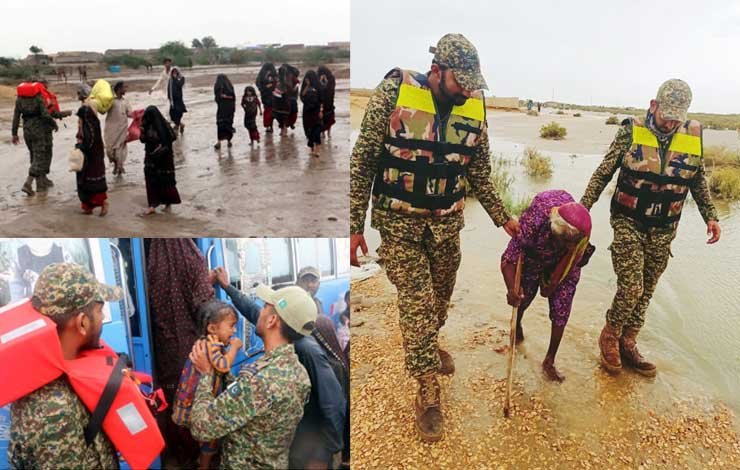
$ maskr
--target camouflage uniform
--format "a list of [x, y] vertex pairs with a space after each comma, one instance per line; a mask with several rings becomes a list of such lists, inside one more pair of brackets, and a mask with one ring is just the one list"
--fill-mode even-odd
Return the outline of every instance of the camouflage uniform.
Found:
[[53, 116], [49, 112], [40, 94], [33, 97], [17, 97], [12, 125], [12, 136], [17, 136], [21, 117], [23, 118], [23, 137], [30, 153], [30, 160], [29, 177], [43, 177], [49, 173], [52, 157], [52, 149], [53, 145], [52, 132], [58, 128]]
[[[11, 468], [24, 469], [117, 469], [119, 465], [115, 449], [103, 431], [99, 432], [89, 447], [85, 442], [84, 429], [90, 420], [90, 413], [73, 390], [67, 379], [63, 376], [11, 404], [11, 425], [8, 455]], [[121, 298], [122, 292], [118, 289], [99, 284], [93, 275], [80, 266], [72, 263], [59, 263], [46, 266], [36, 283], [32, 300], [36, 309], [41, 313], [53, 318], [62, 317], [73, 311], [82, 309], [93, 301], [102, 302]]]
[[[385, 209], [374, 203], [371, 215], [371, 226], [380, 232], [382, 242], [378, 251], [385, 265], [388, 277], [397, 286], [400, 322], [406, 353], [406, 367], [415, 378], [437, 371], [440, 365], [438, 353], [438, 333], [446, 319], [448, 306], [461, 256], [460, 252], [459, 231], [465, 226], [462, 210], [439, 216], [419, 217]], [[397, 69], [390, 72], [375, 90], [369, 101], [363, 120], [360, 133], [351, 157], [350, 220], [350, 232], [355, 235], [363, 232], [369, 197], [376, 173], [380, 165], [391, 114], [395, 110], [402, 79], [401, 72]], [[510, 218], [490, 180], [491, 166], [487, 130], [485, 125], [475, 148], [475, 153], [467, 166], [467, 182], [496, 225], [502, 227]], [[464, 68], [472, 63], [477, 67], [477, 53], [472, 45], [460, 35], [446, 35], [439, 43], [435, 58], [443, 57], [448, 64], [460, 64], [461, 70], [455, 69], [456, 81], [465, 89], [478, 90], [487, 86], [480, 75]]]
[[300, 364], [291, 344], [286, 344], [264, 354], [259, 360], [242, 368], [238, 378], [217, 398], [212, 395], [212, 374], [203, 374], [198, 385], [191, 414], [191, 431], [194, 438], [200, 441], [222, 439], [221, 468], [246, 468], [255, 469], [288, 468], [289, 448], [310, 392], [310, 380], [304, 367]]
[[[610, 247], [614, 270], [617, 276], [617, 290], [611, 306], [606, 315], [607, 321], [617, 328], [641, 328], [644, 323], [646, 310], [656, 287], [659, 278], [664, 271], [671, 255], [670, 246], [676, 234], [677, 222], [665, 228], [645, 227], [638, 221], [613, 211], [610, 221], [614, 231], [614, 238]], [[597, 200], [615, 173], [621, 167], [623, 157], [629, 152], [632, 145], [633, 120], [627, 118], [622, 124], [603, 160], [592, 176], [580, 202], [589, 210]], [[705, 222], [718, 219], [716, 211], [712, 203], [706, 180], [702, 159], [697, 172], [689, 184], [689, 189]], [[660, 89], [657, 102], [663, 94], [672, 91]], [[660, 154], [662, 160], [666, 150], [661, 147]], [[690, 96], [684, 100], [690, 102]]]

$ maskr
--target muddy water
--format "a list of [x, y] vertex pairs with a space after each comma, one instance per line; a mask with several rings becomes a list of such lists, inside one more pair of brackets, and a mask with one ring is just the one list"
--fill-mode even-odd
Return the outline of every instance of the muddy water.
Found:
[[[10, 119], [0, 119], [0, 156], [4, 170], [0, 174], [0, 232], [10, 236], [97, 236], [130, 236], [144, 233], [148, 236], [201, 236], [205, 233], [215, 236], [345, 236], [348, 223], [348, 151], [349, 115], [348, 80], [338, 80], [336, 99], [336, 123], [319, 159], [310, 157], [299, 114], [295, 130], [289, 130], [286, 136], [265, 134], [260, 124], [262, 143], [250, 148], [248, 133], [243, 125], [243, 111], [237, 106], [234, 123], [236, 130], [232, 150], [214, 151], [216, 134], [216, 105], [213, 100], [212, 83], [218, 70], [198, 71], [184, 91], [188, 111], [182, 119], [186, 126], [184, 137], [176, 143], [176, 177], [183, 204], [174, 207], [172, 214], [158, 213], [145, 219], [137, 215], [146, 207], [143, 167], [143, 145], [137, 142], [130, 143], [125, 175], [121, 178], [112, 177], [112, 165], [106, 170], [109, 189], [110, 212], [105, 218], [81, 215], [76, 194], [74, 173], [67, 172], [67, 154], [73, 146], [77, 125], [75, 118], [67, 118], [54, 137], [54, 157], [50, 176], [56, 186], [46, 194], [28, 198], [20, 190], [28, 168], [28, 153], [23, 143], [17, 147], [10, 145]], [[160, 91], [152, 94], [134, 91], [126, 95], [134, 110], [154, 103], [168, 117], [167, 98]], [[255, 69], [240, 68], [234, 84], [240, 99], [245, 85], [254, 81]], [[62, 109], [77, 109], [73, 101], [62, 102]], [[12, 117], [12, 108], [3, 108], [0, 113]], [[211, 73], [212, 79], [205, 79], [205, 73]], [[224, 71], [233, 75], [233, 68]]]
[[[566, 431], [590, 433], [606, 420], [642, 414], [648, 409], [668, 411], [676, 399], [695, 399], [706, 404], [719, 400], [729, 405], [736, 413], [740, 412], [740, 399], [736, 392], [740, 386], [740, 292], [740, 207], [717, 203], [724, 237], [717, 245], [706, 245], [705, 226], [692, 200], [686, 207], [672, 250], [674, 254], [652, 300], [640, 341], [643, 353], [657, 364], [659, 373], [655, 379], [647, 379], [631, 373], [623, 373], [619, 379], [612, 379], [599, 368], [597, 339], [616, 288], [608, 247], [613, 237], [609, 222], [609, 203], [613, 182], [592, 210], [594, 225], [592, 241], [598, 249], [583, 272], [570, 320], [556, 362], [568, 379], [560, 386], [545, 382], [540, 371], [540, 364], [548, 345], [550, 327], [546, 299], [538, 297], [527, 312], [523, 323], [526, 340], [518, 351], [516, 375], [528, 393], [541, 393]], [[490, 326], [507, 332], [511, 311], [505, 302], [505, 293], [499, 269], [500, 255], [508, 241], [505, 233], [495, 227], [479, 204], [471, 199], [466, 209], [466, 226], [461, 234], [463, 255], [447, 326], [442, 331], [443, 340], [457, 356], [458, 377], [482, 368], [497, 377], [505, 376], [504, 357], [491, 351], [490, 344], [469, 350], [461, 345], [473, 332]], [[548, 181], [526, 177], [517, 161], [526, 145], [504, 140], [508, 131], [499, 129], [500, 138], [493, 139], [491, 151], [512, 163], [507, 169], [517, 178], [512, 188], [515, 195], [531, 195], [546, 189], [562, 188], [579, 198], [608, 145], [608, 139], [589, 145], [589, 152], [573, 156], [567, 149], [567, 140], [559, 143], [563, 152], [543, 151], [553, 159], [554, 174]], [[452, 380], [450, 393], [467, 397], [473, 403], [480, 401], [460, 380]], [[365, 234], [373, 251], [379, 244], [379, 235], [368, 227]], [[717, 141], [737, 144], [737, 137], [729, 133], [716, 135]], [[489, 418], [484, 415], [480, 420], [471, 420], [468, 425], [483, 430]], [[715, 138], [706, 138], [711, 146]]]

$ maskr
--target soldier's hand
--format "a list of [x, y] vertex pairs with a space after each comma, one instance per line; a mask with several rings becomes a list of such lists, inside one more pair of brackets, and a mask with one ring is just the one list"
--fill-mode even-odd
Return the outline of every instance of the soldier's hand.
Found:
[[213, 270], [216, 282], [224, 289], [229, 285], [229, 277], [227, 271], [222, 267], [218, 267]]
[[208, 358], [207, 349], [205, 340], [198, 340], [194, 345], [189, 356], [190, 359], [197, 371], [203, 374], [210, 374], [212, 371], [212, 366]]
[[19, 138], [16, 134], [15, 136], [12, 136], [12, 144], [14, 145], [18, 145], [19, 143]]
[[505, 231], [509, 236], [513, 238], [519, 235], [520, 229], [519, 223], [517, 219], [512, 217], [505, 223], [503, 227]]
[[357, 251], [358, 247], [361, 249], [364, 256], [368, 255], [368, 250], [366, 242], [363, 234], [350, 234], [350, 264], [354, 266], [359, 267], [360, 266], [357, 255]]
[[511, 290], [507, 290], [507, 302], [510, 306], [515, 307], [519, 306], [524, 297], [523, 291], [521, 287], [518, 294]]
[[706, 242], [709, 244], [713, 244], [719, 241], [721, 233], [721, 228], [716, 220], [710, 220], [707, 224], [707, 235], [709, 235], [712, 237]]

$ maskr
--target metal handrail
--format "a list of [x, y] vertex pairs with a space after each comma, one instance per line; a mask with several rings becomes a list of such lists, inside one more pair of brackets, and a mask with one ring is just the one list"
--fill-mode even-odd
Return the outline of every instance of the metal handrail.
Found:
[[124, 298], [123, 297], [124, 309], [124, 326], [127, 338], [127, 342], [129, 346], [129, 356], [135, 369], [136, 368], [132, 334], [132, 330], [130, 322], [128, 292], [126, 274], [122, 253], [119, 247], [113, 243], [109, 242], [110, 247], [117, 253], [119, 267]]

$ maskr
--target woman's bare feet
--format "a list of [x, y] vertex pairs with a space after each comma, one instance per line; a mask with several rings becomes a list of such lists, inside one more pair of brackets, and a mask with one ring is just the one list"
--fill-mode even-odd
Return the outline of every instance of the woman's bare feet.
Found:
[[145, 211], [140, 214], [143, 216], [147, 216], [151, 215], [155, 213], [155, 208], [153, 207], [148, 207]]
[[170, 204], [167, 204], [163, 210], [163, 212], [170, 213], [172, 211], [171, 206]]
[[86, 215], [90, 215], [94, 212], [90, 209], [82, 209], [82, 213]]
[[565, 376], [560, 373], [557, 369], [554, 364], [554, 360], [546, 357], [542, 364], [543, 372], [548, 380], [554, 381], [560, 383], [565, 380]]
[[99, 215], [101, 217], [103, 217], [108, 213], [109, 205], [108, 201], [104, 201], [103, 205], [101, 207]]

